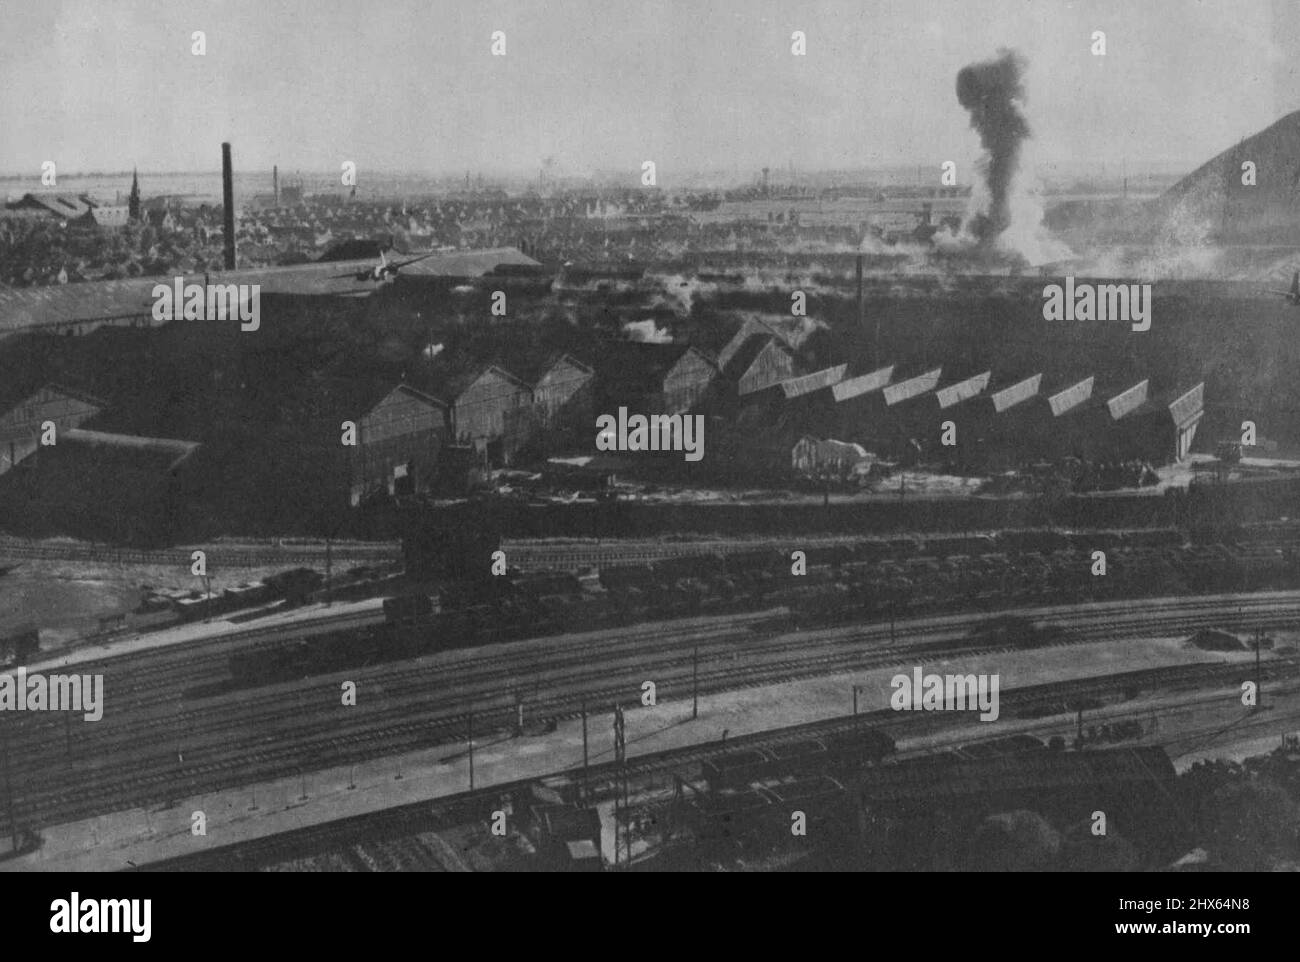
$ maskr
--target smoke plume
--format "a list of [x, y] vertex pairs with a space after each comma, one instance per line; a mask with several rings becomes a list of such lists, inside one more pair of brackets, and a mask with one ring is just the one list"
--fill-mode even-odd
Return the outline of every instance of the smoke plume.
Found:
[[1003, 49], [995, 59], [965, 66], [957, 75], [956, 88], [958, 100], [970, 113], [972, 127], [979, 133], [986, 154], [982, 163], [988, 196], [986, 209], [974, 218], [968, 229], [982, 243], [991, 243], [1010, 226], [1012, 218], [1011, 202], [1013, 181], [1019, 169], [1021, 147], [1031, 131], [1021, 108], [1024, 96], [1022, 77], [1026, 62], [1019, 53]]
[[623, 325], [623, 333], [629, 340], [647, 343], [671, 343], [673, 339], [670, 329], [660, 328], [652, 318], [637, 322], [629, 322]]

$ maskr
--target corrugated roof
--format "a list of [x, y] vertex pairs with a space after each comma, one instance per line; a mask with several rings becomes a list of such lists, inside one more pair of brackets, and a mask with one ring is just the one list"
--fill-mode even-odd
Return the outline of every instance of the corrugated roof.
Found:
[[1112, 419], [1119, 420], [1143, 405], [1147, 401], [1149, 386], [1149, 380], [1144, 380], [1109, 399], [1107, 403]]
[[936, 388], [942, 375], [942, 368], [938, 367], [919, 375], [885, 387], [883, 391], [886, 404], [892, 406], [919, 396]]
[[[177, 274], [153, 277], [79, 283], [36, 288], [0, 289], [0, 334], [26, 328], [139, 317], [151, 318], [154, 300], [152, 294], [155, 284], [173, 285]], [[331, 294], [368, 293], [379, 286], [350, 276], [376, 265], [375, 259], [350, 261], [314, 262], [309, 264], [215, 272], [206, 275], [210, 284], [258, 284], [262, 294]], [[474, 277], [488, 273], [500, 264], [541, 265], [512, 247], [441, 253], [401, 269], [401, 276]], [[184, 284], [204, 284], [205, 274], [183, 275]]]
[[976, 396], [986, 389], [991, 377], [991, 370], [954, 383], [936, 391], [936, 396], [940, 408], [945, 409]]
[[15, 207], [26, 204], [36, 204], [63, 218], [75, 218], [83, 215], [91, 208], [86, 203], [78, 198], [62, 194], [46, 193], [29, 193], [13, 205]]
[[499, 247], [473, 250], [441, 253], [425, 260], [419, 261], [401, 269], [401, 274], [414, 276], [476, 277], [491, 273], [500, 265], [541, 267], [541, 263], [512, 247]]
[[1204, 381], [1177, 395], [1167, 406], [1176, 425], [1183, 426], [1203, 413], [1204, 395]]
[[1001, 413], [1016, 405], [1024, 402], [1038, 393], [1042, 378], [1041, 372], [993, 393], [991, 397], [995, 412]]
[[1094, 383], [1094, 376], [1090, 376], [1050, 396], [1048, 401], [1052, 414], [1058, 417], [1088, 400], [1091, 396]]
[[787, 400], [795, 398], [833, 385], [841, 380], [847, 368], [847, 363], [781, 382], [780, 387]]
[[137, 436], [111, 433], [74, 428], [63, 432], [61, 439], [69, 442], [122, 449], [145, 454], [159, 455], [171, 458], [166, 470], [172, 470], [182, 462], [196, 449], [200, 446], [198, 442]]
[[154, 285], [162, 282], [160, 278], [130, 279], [58, 285], [36, 288], [0, 288], [0, 335], [23, 329], [79, 321], [102, 320], [139, 317], [151, 317], [153, 305], [152, 292]]
[[881, 390], [890, 383], [894, 369], [894, 365], [890, 365], [871, 372], [841, 381], [833, 386], [832, 390], [836, 402], [842, 402], [876, 390]]
[[449, 368], [434, 368], [421, 375], [417, 374], [412, 379], [418, 388], [434, 398], [445, 398], [447, 402], [454, 404], [471, 386], [488, 373], [494, 373], [522, 389], [531, 391], [532, 385], [512, 372], [496, 364], [488, 364]]
[[785, 348], [789, 348], [789, 344], [780, 331], [760, 318], [750, 316], [742, 319], [738, 324], [734, 324], [728, 319], [724, 319], [711, 328], [705, 327], [692, 336], [692, 342], [708, 353], [715, 355], [719, 366], [725, 369], [735, 353], [754, 335], [771, 335]]
[[34, 402], [44, 395], [54, 394], [80, 401], [91, 406], [101, 409], [107, 407], [107, 402], [98, 397], [83, 391], [55, 382], [50, 382], [43, 385], [34, 392], [24, 395], [19, 399], [0, 408], [0, 416], [26, 404]]
[[534, 384], [538, 383], [563, 364], [568, 364], [589, 375], [594, 374], [593, 368], [569, 353], [557, 353], [549, 355]]
[[687, 353], [694, 352], [711, 366], [717, 367], [710, 357], [691, 345], [678, 343], [658, 343], [627, 341], [600, 341], [580, 352], [590, 359], [591, 365], [606, 386], [644, 393], [662, 391], [666, 376]]
[[727, 361], [723, 365], [723, 373], [732, 380], [737, 380], [747, 372], [765, 348], [777, 341], [773, 335], [754, 334], [747, 338], [739, 349], [730, 354]]

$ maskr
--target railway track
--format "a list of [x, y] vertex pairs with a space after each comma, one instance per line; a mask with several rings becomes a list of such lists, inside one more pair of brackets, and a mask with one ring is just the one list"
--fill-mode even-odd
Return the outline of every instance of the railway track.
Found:
[[[293, 546], [259, 545], [230, 546], [221, 544], [164, 549], [142, 549], [78, 543], [33, 542], [10, 538], [0, 538], [0, 561], [30, 560], [172, 567], [188, 570], [192, 563], [192, 551], [202, 549], [211, 568], [254, 568], [296, 565], [324, 565], [327, 551], [324, 544], [302, 543]], [[329, 552], [332, 563], [401, 561], [401, 549], [399, 543], [359, 544], [345, 543], [331, 544]]]
[[[124, 723], [83, 726], [74, 752], [65, 718], [46, 713], [22, 714], [9, 743], [19, 809], [41, 824], [263, 780], [289, 772], [346, 763], [464, 738], [472, 708], [478, 732], [510, 721], [516, 704], [512, 692], [526, 684], [536, 686], [526, 703], [531, 714], [557, 718], [578, 713], [582, 704], [635, 703], [642, 679], [655, 679], [661, 699], [688, 696], [694, 648], [700, 648], [700, 688], [707, 692], [899, 663], [899, 659], [983, 654], [1010, 649], [1013, 645], [979, 645], [962, 636], [955, 616], [899, 626], [903, 644], [889, 643], [888, 625], [767, 634], [756, 631], [772, 613], [763, 611], [741, 626], [732, 618], [697, 619], [672, 626], [648, 625], [612, 640], [602, 632], [474, 650], [464, 650], [323, 677], [305, 688], [293, 682], [190, 703], [176, 690], [128, 713]], [[1158, 603], [1121, 617], [1107, 604], [1077, 619], [1068, 644], [1122, 632], [1179, 634], [1207, 624], [1244, 628], [1294, 623], [1298, 602], [1248, 596], [1227, 601], [1202, 600], [1190, 614], [1184, 601]], [[350, 712], [341, 726], [337, 685], [342, 676], [358, 681], [364, 708]]]
[[[504, 798], [525, 789], [537, 779], [528, 779], [328, 822], [142, 866], [146, 872], [255, 870], [280, 863], [321, 855], [351, 846], [399, 843], [408, 836], [441, 831], [481, 819]], [[596, 794], [613, 790], [621, 770], [630, 778], [676, 774], [694, 774], [702, 762], [729, 752], [777, 746], [875, 728], [899, 737], [918, 734], [917, 728], [930, 729], [947, 720], [921, 714], [880, 710], [744, 736], [645, 755], [630, 760], [622, 770], [613, 762], [591, 764], [586, 775]], [[1187, 668], [1223, 669], [1230, 666], [1181, 666], [1171, 669], [1150, 669], [1107, 678], [1024, 687], [1006, 692], [1003, 705], [1008, 712], [1021, 713], [1062, 702], [1094, 696], [1232, 680], [1236, 676], [1230, 671], [1189, 672]], [[1268, 677], [1300, 677], [1300, 662], [1292, 658], [1283, 671], [1276, 662]], [[1202, 743], [1205, 737], [1199, 733], [1168, 738], [1168, 743]], [[578, 782], [583, 771], [579, 768], [556, 774], [560, 778]]]
[[[782, 536], [718, 538], [703, 537], [684, 541], [638, 539], [578, 540], [548, 539], [502, 539], [509, 563], [524, 570], [571, 569], [586, 566], [641, 564], [677, 558], [767, 550], [782, 551], [907, 543], [922, 551], [929, 542], [956, 538], [993, 538], [998, 532], [970, 531], [850, 535]], [[74, 561], [126, 565], [181, 566], [189, 568], [192, 550], [203, 549], [210, 565], [239, 568], [324, 564], [327, 549], [324, 540], [238, 541], [162, 549], [143, 549], [75, 542], [34, 541], [0, 535], [0, 560]], [[402, 559], [401, 542], [340, 542], [330, 543], [331, 559], [336, 562], [390, 562]], [[1146, 536], [1171, 529], [1148, 527], [1073, 532], [1046, 528], [1025, 528], [1017, 534], [1073, 537], [1082, 534], [1103, 538]], [[1262, 525], [1267, 530], [1278, 526]]]

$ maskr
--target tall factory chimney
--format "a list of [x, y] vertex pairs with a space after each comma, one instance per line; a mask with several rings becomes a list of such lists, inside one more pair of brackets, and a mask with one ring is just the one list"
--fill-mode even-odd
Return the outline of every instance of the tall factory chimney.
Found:
[[234, 270], [236, 266], [235, 243], [235, 221], [233, 191], [233, 177], [230, 142], [222, 143], [222, 169], [224, 220], [224, 265], [226, 270]]
[[278, 182], [278, 166], [273, 165], [273, 190], [274, 206], [278, 209], [280, 202], [280, 198]]

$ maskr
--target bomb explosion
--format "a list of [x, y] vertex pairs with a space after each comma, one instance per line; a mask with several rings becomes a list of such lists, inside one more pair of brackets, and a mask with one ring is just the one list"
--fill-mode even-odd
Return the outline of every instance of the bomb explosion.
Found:
[[965, 229], [983, 244], [992, 244], [1011, 224], [1011, 198], [1013, 181], [1018, 171], [1021, 146], [1031, 131], [1021, 109], [1024, 93], [1022, 77], [1026, 62], [1019, 53], [1003, 49], [995, 59], [968, 65], [957, 74], [956, 89], [958, 100], [970, 113], [972, 126], [979, 134], [986, 154], [981, 163], [989, 195], [987, 209], [972, 216]]

